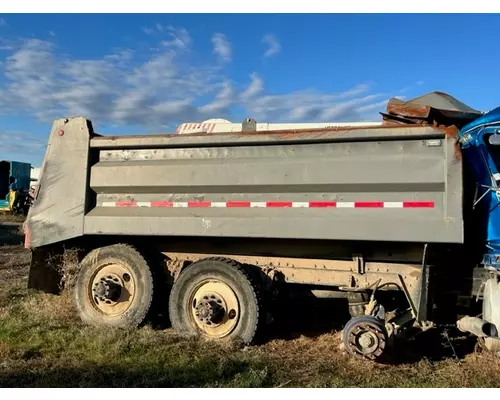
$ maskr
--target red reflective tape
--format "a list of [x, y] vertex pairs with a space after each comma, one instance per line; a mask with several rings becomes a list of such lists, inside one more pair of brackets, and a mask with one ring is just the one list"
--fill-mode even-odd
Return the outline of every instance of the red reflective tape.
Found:
[[336, 202], [322, 201], [318, 201], [314, 202], [309, 202], [309, 207], [314, 208], [334, 207], [336, 207]]
[[174, 203], [169, 201], [155, 201], [151, 202], [151, 207], [173, 207]]
[[188, 207], [211, 207], [211, 202], [188, 202]]
[[269, 207], [277, 207], [279, 208], [292, 207], [292, 202], [280, 202], [276, 201], [274, 202], [266, 202], [266, 206]]
[[137, 206], [137, 202], [130, 202], [124, 201], [120, 201], [115, 203], [116, 205], [116, 207], [133, 207]]
[[411, 202], [403, 202], [403, 208], [433, 208], [434, 206], [434, 202], [420, 201], [413, 201]]
[[[435, 203], [431, 201], [420, 201], [388, 202], [370, 201], [350, 202], [320, 201], [302, 202], [279, 201], [269, 201], [267, 202], [256, 202], [256, 208], [258, 203], [258, 207], [277, 208], [291, 208], [295, 206], [299, 207], [314, 208], [338, 208], [342, 207], [367, 208], [425, 208], [435, 208]], [[220, 202], [202, 201], [180, 202], [180, 203], [169, 201], [135, 202], [137, 201], [120, 201], [116, 202], [102, 203], [106, 207], [174, 207], [178, 206], [185, 207], [195, 207], [209, 208], [213, 207], [240, 208], [248, 208], [252, 207], [252, 202], [248, 201], [234, 201]]]
[[247, 201], [229, 201], [227, 202], [226, 203], [226, 207], [230, 208], [233, 207], [249, 207], [251, 206], [251, 202]]
[[354, 205], [355, 208], [383, 208], [384, 206], [384, 202], [355, 202]]

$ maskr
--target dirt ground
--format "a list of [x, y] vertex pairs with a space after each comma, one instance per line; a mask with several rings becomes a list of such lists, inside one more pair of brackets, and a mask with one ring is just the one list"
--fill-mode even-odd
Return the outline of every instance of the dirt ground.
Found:
[[27, 270], [30, 260], [30, 255], [29, 251], [25, 250], [23, 246], [23, 238], [20, 231], [21, 227], [21, 223], [11, 222], [6, 222], [0, 223], [0, 288], [13, 282], [27, 278]]
[[348, 357], [339, 350], [341, 326], [346, 317], [337, 304], [321, 302], [288, 303], [262, 344], [244, 348], [189, 339], [178, 338], [171, 330], [148, 325], [131, 331], [94, 328], [82, 325], [75, 315], [70, 294], [57, 296], [26, 290], [30, 253], [23, 248], [19, 221], [0, 222], [0, 387], [355, 387], [499, 387], [500, 359], [483, 351], [473, 339], [459, 335], [454, 331], [429, 331], [398, 348], [398, 357], [384, 365], [358, 361]]

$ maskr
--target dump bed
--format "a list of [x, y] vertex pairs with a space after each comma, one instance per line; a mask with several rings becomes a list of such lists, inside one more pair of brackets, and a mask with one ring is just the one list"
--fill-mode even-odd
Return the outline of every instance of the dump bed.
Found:
[[463, 239], [462, 192], [462, 166], [453, 128], [414, 125], [243, 133], [184, 135], [161, 135], [106, 137], [94, 134], [90, 121], [82, 118], [55, 121], [40, 176], [38, 192], [27, 222], [27, 246], [36, 247], [85, 235], [119, 235], [268, 238], [446, 243], [461, 243]]

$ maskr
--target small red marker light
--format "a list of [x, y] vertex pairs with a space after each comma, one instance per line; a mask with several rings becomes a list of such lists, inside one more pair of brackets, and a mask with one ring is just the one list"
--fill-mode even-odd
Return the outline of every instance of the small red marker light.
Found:
[[60, 136], [63, 136], [64, 135], [64, 131], [63, 130], [60, 130], [56, 133]]

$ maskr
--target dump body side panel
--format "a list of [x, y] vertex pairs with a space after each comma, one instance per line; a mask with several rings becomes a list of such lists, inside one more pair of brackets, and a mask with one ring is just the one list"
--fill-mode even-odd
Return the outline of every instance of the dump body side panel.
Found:
[[90, 187], [95, 196], [95, 205], [85, 217], [85, 234], [236, 237], [452, 243], [461, 243], [463, 239], [462, 200], [462, 165], [456, 153], [455, 139], [448, 138], [444, 130], [431, 127], [357, 129], [294, 134], [290, 133], [204, 136], [97, 138], [90, 143], [98, 161], [90, 169]]
[[463, 243], [462, 196], [462, 165], [449, 131], [432, 127], [385, 127], [240, 134], [100, 137], [93, 133], [90, 122], [82, 118], [54, 122], [41, 174], [37, 197], [28, 217], [27, 246], [38, 247], [85, 235], [116, 235], [302, 239], [447, 243]]

